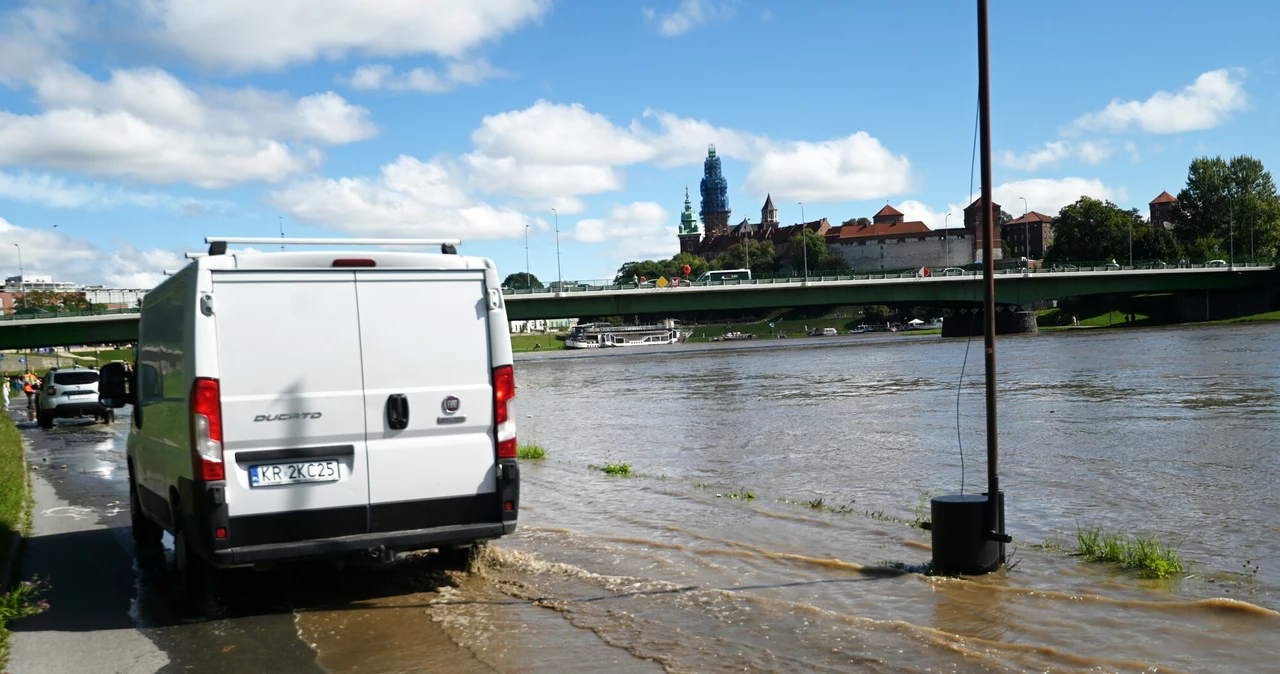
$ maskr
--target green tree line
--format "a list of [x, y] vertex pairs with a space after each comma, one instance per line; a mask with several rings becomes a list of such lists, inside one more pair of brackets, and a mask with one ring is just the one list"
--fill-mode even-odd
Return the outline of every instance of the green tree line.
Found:
[[1054, 222], [1054, 241], [1045, 254], [1046, 263], [1078, 261], [1129, 260], [1131, 245], [1133, 260], [1234, 259], [1275, 260], [1280, 252], [1280, 200], [1272, 177], [1259, 160], [1248, 156], [1238, 156], [1227, 159], [1220, 157], [1200, 157], [1191, 162], [1185, 187], [1177, 195], [1178, 202], [1171, 211], [1172, 228], [1166, 229], [1148, 221], [1135, 209], [1122, 209], [1112, 202], [1084, 197], [1061, 209]]

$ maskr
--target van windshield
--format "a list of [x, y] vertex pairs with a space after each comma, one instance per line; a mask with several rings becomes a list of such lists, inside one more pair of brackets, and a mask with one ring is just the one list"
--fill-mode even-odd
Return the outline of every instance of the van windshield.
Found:
[[53, 383], [64, 385], [83, 385], [97, 383], [99, 380], [99, 373], [92, 371], [74, 371], [70, 372], [58, 372], [54, 374]]

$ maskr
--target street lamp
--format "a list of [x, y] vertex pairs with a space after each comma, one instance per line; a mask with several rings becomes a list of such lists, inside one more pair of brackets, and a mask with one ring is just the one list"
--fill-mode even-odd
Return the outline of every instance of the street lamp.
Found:
[[24, 309], [27, 305], [26, 300], [26, 290], [23, 266], [22, 262], [21, 249], [20, 245], [17, 243], [13, 243], [17, 249], [20, 270], [19, 279], [19, 285], [22, 292], [23, 305]]
[[526, 262], [526, 276], [525, 280], [527, 289], [531, 288], [531, 277], [529, 259], [529, 246], [528, 241], [529, 227], [529, 223], [526, 221], [525, 236]]
[[278, 216], [279, 229], [281, 240], [282, 238], [281, 251], [284, 252], [285, 250], [285, 246], [283, 242], [284, 237], [283, 226], [283, 221], [282, 216]]
[[1024, 242], [1023, 240], [1024, 247], [1023, 254], [1030, 259], [1030, 250], [1028, 228], [1029, 223], [1027, 218], [1029, 211], [1027, 200], [1023, 197], [1019, 197], [1024, 203]]
[[948, 222], [951, 214], [949, 211], [944, 218], [944, 239], [946, 247], [946, 267], [950, 269], [949, 236], [949, 227]]
[[557, 273], [558, 279], [557, 288], [557, 292], [563, 292], [563, 283], [561, 269], [561, 262], [558, 231], [558, 212], [555, 208], [551, 208], [552, 211], [555, 216], [555, 229], [556, 239], [557, 261]]
[[807, 284], [808, 279], [807, 256], [807, 229], [805, 220], [803, 202], [797, 202], [802, 210], [801, 233], [801, 240], [804, 264], [804, 280]]

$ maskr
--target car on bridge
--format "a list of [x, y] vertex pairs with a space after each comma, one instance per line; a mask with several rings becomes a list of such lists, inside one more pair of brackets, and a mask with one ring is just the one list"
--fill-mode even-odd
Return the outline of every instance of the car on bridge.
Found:
[[962, 276], [966, 273], [964, 269], [953, 267], [949, 267], [943, 269], [936, 273], [936, 275], [943, 276]]
[[99, 372], [93, 369], [83, 368], [53, 368], [43, 379], [43, 386], [39, 392], [36, 415], [38, 424], [41, 428], [48, 429], [53, 427], [55, 418], [67, 418], [91, 416], [106, 423], [114, 422], [114, 410], [106, 407], [100, 402], [98, 394]]
[[1210, 260], [1205, 263], [1205, 267], [1223, 267], [1227, 266], [1227, 261], [1219, 259], [1214, 260]]
[[1102, 269], [1109, 271], [1114, 271], [1119, 270], [1123, 267], [1119, 264], [1114, 261], [1112, 261], [1102, 265]]

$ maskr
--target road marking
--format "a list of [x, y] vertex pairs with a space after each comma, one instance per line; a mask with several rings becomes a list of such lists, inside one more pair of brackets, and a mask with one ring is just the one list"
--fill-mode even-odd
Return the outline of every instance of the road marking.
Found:
[[78, 521], [96, 517], [95, 511], [91, 508], [76, 506], [59, 506], [42, 511], [41, 514], [45, 516], [56, 517], [70, 517]]

